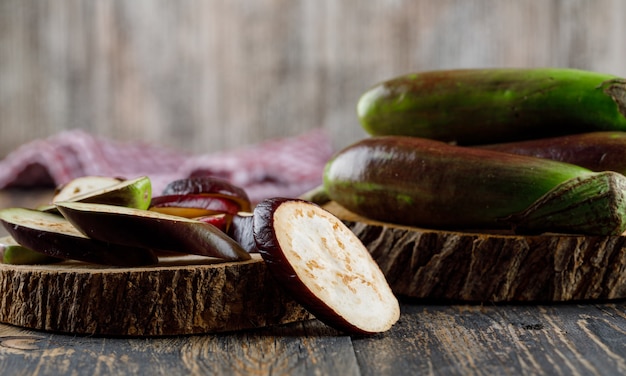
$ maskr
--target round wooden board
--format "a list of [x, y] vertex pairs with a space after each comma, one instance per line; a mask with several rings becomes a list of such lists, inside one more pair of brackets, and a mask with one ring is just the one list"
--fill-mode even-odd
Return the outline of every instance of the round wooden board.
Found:
[[313, 318], [307, 311], [294, 301], [276, 284], [259, 255], [254, 253], [252, 260], [243, 262], [223, 262], [205, 257], [187, 256], [162, 258], [157, 266], [140, 268], [114, 268], [69, 261], [57, 264], [32, 266], [0, 264], [0, 287], [2, 292], [0, 306], [0, 322], [32, 329], [77, 334], [121, 336], [160, 336], [211, 333], [262, 327]]
[[357, 216], [333, 202], [323, 206], [343, 220], [366, 246], [385, 274], [392, 289], [398, 295], [412, 298], [466, 302], [551, 302], [605, 300], [626, 298], [626, 236], [573, 236], [552, 234], [548, 235], [526, 236], [465, 232], [437, 231], [378, 222]]

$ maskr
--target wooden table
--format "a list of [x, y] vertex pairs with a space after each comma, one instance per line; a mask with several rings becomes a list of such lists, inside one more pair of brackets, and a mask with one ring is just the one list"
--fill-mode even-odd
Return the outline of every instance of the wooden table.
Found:
[[[477, 374], [482, 375], [521, 374], [613, 375], [626, 373], [626, 301], [540, 305], [472, 305], [403, 301], [401, 320], [388, 332], [370, 337], [350, 336], [336, 331], [315, 320], [279, 326], [233, 333], [155, 338], [118, 338], [81, 336], [41, 332], [0, 324], [0, 373], [8, 375], [196, 375], [219, 374], [261, 375], [270, 374], [353, 375]], [[33, 206], [49, 197], [48, 191], [0, 191], [0, 207], [15, 206]]]

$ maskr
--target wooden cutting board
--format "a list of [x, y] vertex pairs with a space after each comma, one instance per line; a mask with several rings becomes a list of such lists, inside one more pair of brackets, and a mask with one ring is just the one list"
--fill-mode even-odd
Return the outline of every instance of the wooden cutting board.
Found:
[[[136, 336], [158, 336], [214, 333], [261, 327], [311, 319], [312, 315], [290, 298], [274, 280], [259, 255], [255, 254], [249, 262], [224, 262], [204, 257], [186, 256], [162, 258], [158, 266], [139, 268], [114, 268], [70, 261], [49, 265], [28, 266], [0, 264], [0, 322], [38, 330], [91, 335]], [[524, 236], [490, 233], [441, 231], [388, 224], [362, 218], [331, 202], [324, 207], [342, 219], [367, 247], [381, 268], [394, 292], [400, 296], [430, 301], [465, 302], [552, 302], [619, 299], [626, 298], [626, 236], [600, 237], [558, 235]]]
[[468, 302], [535, 302], [594, 301], [626, 298], [626, 236], [585, 236], [552, 234], [532, 236], [521, 236], [499, 233], [457, 232], [441, 231], [396, 225], [373, 221], [356, 215], [335, 203], [331, 202], [324, 206], [344, 221], [366, 246], [385, 274], [392, 289], [397, 295], [424, 300]]
[[259, 255], [255, 254], [249, 262], [223, 262], [206, 257], [186, 256], [162, 258], [158, 266], [138, 268], [114, 268], [69, 261], [57, 264], [32, 266], [0, 264], [0, 322], [33, 329], [78, 334], [125, 336], [160, 336], [222, 332], [261, 327], [309, 319], [313, 318], [307, 311], [295, 302], [276, 284]]

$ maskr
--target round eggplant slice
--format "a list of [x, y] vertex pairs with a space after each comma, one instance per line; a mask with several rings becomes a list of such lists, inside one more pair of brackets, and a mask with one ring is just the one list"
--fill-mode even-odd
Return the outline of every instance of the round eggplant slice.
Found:
[[65, 219], [59, 215], [23, 208], [9, 208], [0, 211], [0, 220], [13, 239], [22, 246], [37, 252], [56, 258], [69, 259], [98, 264], [123, 267], [142, 266], [156, 264], [158, 259], [152, 251], [144, 248], [130, 247], [90, 239], [80, 232]]
[[88, 237], [99, 240], [136, 247], [143, 247], [161, 251], [169, 251], [213, 257], [229, 260], [247, 260], [252, 257], [236, 242], [214, 226], [208, 223], [183, 217], [168, 215], [152, 211], [108, 205], [71, 202], [57, 203], [58, 208], [62, 215], [80, 231]]
[[260, 202], [254, 210], [254, 237], [260, 253], [274, 276], [291, 294], [293, 298], [306, 308], [321, 321], [334, 328], [348, 332], [368, 334], [386, 331], [399, 319], [399, 304], [380, 269], [360, 240], [335, 216], [313, 203], [297, 199], [274, 198]]
[[219, 196], [233, 200], [239, 204], [239, 211], [243, 211], [247, 212], [251, 211], [251, 203], [249, 197], [244, 189], [231, 183], [226, 180], [210, 176], [199, 176], [176, 180], [168, 184], [163, 190], [162, 195], [177, 195], [210, 194], [215, 196]]

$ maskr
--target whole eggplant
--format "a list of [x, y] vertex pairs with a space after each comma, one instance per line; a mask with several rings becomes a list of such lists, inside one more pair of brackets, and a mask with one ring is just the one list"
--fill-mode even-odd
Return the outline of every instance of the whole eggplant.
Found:
[[483, 149], [544, 158], [578, 165], [594, 171], [614, 171], [626, 175], [626, 132], [608, 132], [595, 132], [531, 140], [484, 145], [478, 146]]

